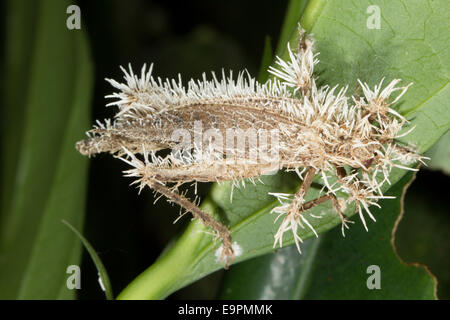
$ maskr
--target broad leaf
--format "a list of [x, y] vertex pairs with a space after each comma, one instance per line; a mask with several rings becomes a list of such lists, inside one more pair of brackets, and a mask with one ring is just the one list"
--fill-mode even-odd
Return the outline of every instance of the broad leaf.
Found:
[[[435, 280], [423, 266], [407, 265], [399, 260], [392, 245], [394, 241], [393, 237], [397, 222], [403, 214], [403, 196], [412, 178], [412, 173], [405, 176], [390, 189], [388, 194], [396, 197], [396, 199], [379, 201], [382, 209], [372, 210], [378, 222], [373, 224], [368, 233], [361, 227], [355, 227], [346, 232], [346, 237], [342, 238], [340, 230], [336, 228], [316, 239], [310, 239], [304, 247], [305, 252], [300, 259], [294, 247], [284, 248], [275, 253], [263, 256], [235, 266], [226, 276], [222, 290], [221, 298], [228, 299], [435, 299]], [[379, 281], [371, 277], [379, 270]], [[379, 284], [379, 289], [370, 286]], [[373, 266], [380, 269], [374, 271]]]
[[278, 299], [282, 300], [295, 299], [299, 299], [305, 292], [306, 284], [309, 282], [312, 270], [320, 243], [325, 235], [321, 235], [318, 239], [314, 238], [306, 240], [302, 246], [302, 255], [299, 254], [295, 246], [290, 246], [280, 249], [273, 253], [267, 254], [238, 264], [232, 267], [225, 275], [219, 297], [221, 299], [240, 299], [261, 300]]
[[450, 132], [445, 133], [439, 140], [432, 148], [427, 151], [426, 156], [430, 158], [430, 159], [427, 163], [430, 169], [435, 170], [440, 170], [450, 176]]
[[[418, 181], [413, 184], [405, 197], [404, 210], [404, 215], [397, 228], [395, 238], [395, 243], [399, 256], [405, 261], [409, 263], [420, 263], [426, 265], [436, 278], [438, 283], [437, 290], [437, 295], [439, 299], [449, 299], [450, 297], [450, 262], [448, 258], [448, 252], [450, 252], [450, 243], [448, 240], [448, 231], [450, 227], [450, 216], [448, 210], [448, 190], [441, 188], [438, 190], [429, 187], [433, 185], [433, 179], [440, 175], [436, 173], [429, 178], [430, 183], [422, 184]], [[450, 178], [442, 175], [440, 178], [444, 182], [449, 182]]]

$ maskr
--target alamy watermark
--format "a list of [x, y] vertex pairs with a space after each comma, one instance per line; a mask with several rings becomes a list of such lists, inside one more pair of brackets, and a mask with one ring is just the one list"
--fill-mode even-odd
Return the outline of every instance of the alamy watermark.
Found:
[[81, 28], [81, 11], [79, 6], [75, 5], [71, 5], [67, 7], [66, 12], [67, 14], [71, 14], [67, 17], [66, 21], [66, 25], [69, 30], [80, 30]]
[[370, 265], [369, 267], [368, 265], [366, 272], [371, 275], [367, 278], [366, 285], [369, 290], [377, 289], [381, 289], [381, 270], [379, 266], [377, 265]]
[[369, 7], [368, 5], [366, 12], [369, 16], [366, 21], [366, 25], [368, 29], [381, 29], [381, 11], [379, 6], [375, 5], [370, 5]]
[[270, 164], [273, 170], [267, 173], [271, 174], [274, 169], [278, 167], [280, 160], [280, 133], [278, 129], [273, 129], [269, 130], [250, 128], [244, 130], [240, 128], [228, 128], [225, 130], [220, 130], [216, 128], [211, 128], [204, 130], [202, 121], [194, 121], [193, 131], [184, 128], [174, 129], [171, 136], [171, 140], [178, 142], [172, 151], [172, 156], [177, 159], [181, 159], [190, 160], [198, 162], [212, 160], [217, 161], [223, 160], [226, 165], [245, 163], [250, 164]]
[[66, 273], [70, 275], [67, 279], [66, 282], [66, 287], [70, 290], [77, 289], [81, 289], [81, 271], [79, 266], [77, 265], [69, 265], [66, 270]]

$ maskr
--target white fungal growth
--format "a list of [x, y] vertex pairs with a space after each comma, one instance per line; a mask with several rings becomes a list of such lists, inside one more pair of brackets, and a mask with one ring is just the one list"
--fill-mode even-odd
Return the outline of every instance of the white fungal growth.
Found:
[[[232, 257], [241, 253], [242, 249], [232, 241], [229, 229], [211, 217], [177, 191], [179, 186], [184, 183], [232, 181], [232, 187], [245, 186], [245, 180], [255, 184], [260, 176], [280, 169], [295, 171], [303, 183], [295, 195], [272, 193], [281, 204], [271, 211], [278, 214], [279, 226], [274, 238], [274, 245], [282, 246], [284, 233], [292, 232], [295, 244], [300, 252], [299, 229], [307, 229], [317, 236], [312, 215], [305, 212], [325, 201], [331, 201], [342, 222], [342, 233], [349, 225], [343, 211], [353, 203], [365, 229], [368, 230], [366, 217], [376, 220], [369, 207], [378, 205], [378, 199], [392, 198], [382, 194], [393, 168], [418, 170], [409, 166], [424, 159], [412, 146], [401, 145], [396, 139], [408, 135], [415, 127], [407, 128], [409, 122], [391, 106], [404, 95], [411, 84], [399, 87], [400, 79], [393, 79], [384, 86], [384, 78], [372, 89], [368, 84], [358, 80], [362, 96], [347, 96], [348, 87], [317, 86], [313, 67], [319, 62], [313, 50], [315, 41], [301, 29], [298, 50], [292, 50], [288, 44], [288, 61], [277, 57], [275, 66], [270, 67], [269, 72], [276, 77], [262, 84], [245, 71], [240, 71], [235, 79], [232, 72], [227, 74], [223, 71], [220, 79], [213, 73], [210, 79], [204, 74], [201, 80], [189, 80], [185, 86], [181, 78], [163, 80], [152, 75], [153, 63], [148, 69], [144, 64], [139, 75], [135, 74], [130, 65], [127, 71], [123, 68], [125, 82], [121, 83], [111, 79], [106, 79], [117, 91], [105, 97], [115, 100], [107, 105], [118, 107], [118, 111], [113, 120], [98, 121], [88, 133], [88, 139], [78, 142], [76, 146], [81, 153], [89, 156], [102, 152], [109, 152], [129, 164], [131, 168], [125, 171], [126, 176], [135, 178], [140, 190], [147, 186], [179, 205], [211, 228], [224, 241], [216, 254], [228, 263]], [[320, 177], [323, 188], [317, 199], [304, 201], [314, 176]], [[171, 150], [170, 154], [162, 156], [157, 153], [161, 150]]]
[[[234, 255], [233, 259], [242, 255], [243, 250], [240, 245], [236, 242], [233, 242], [232, 244], [232, 248]], [[217, 262], [221, 262], [223, 254], [224, 254], [224, 248], [225, 250], [224, 244], [222, 244], [216, 249], [215, 253], [216, 259], [217, 257]]]

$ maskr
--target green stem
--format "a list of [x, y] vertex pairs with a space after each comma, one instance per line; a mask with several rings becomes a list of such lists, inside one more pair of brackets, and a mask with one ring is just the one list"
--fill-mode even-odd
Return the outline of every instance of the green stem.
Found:
[[301, 17], [300, 22], [303, 28], [310, 32], [314, 26], [317, 20], [321, 14], [324, 8], [331, 1], [327, 0], [310, 0], [305, 8], [302, 16]]
[[172, 291], [172, 287], [178, 283], [180, 283], [180, 279], [186, 274], [186, 270], [192, 262], [199, 244], [205, 235], [204, 228], [200, 223], [194, 222], [189, 225], [187, 229], [182, 235], [178, 241], [169, 249], [153, 264], [142, 273], [134, 280], [121, 292], [117, 298], [119, 300], [146, 300], [163, 299], [169, 295]]
[[286, 46], [288, 42], [292, 39], [293, 35], [297, 33], [298, 23], [303, 14], [304, 11], [310, 1], [308, 0], [290, 0], [287, 7], [286, 14], [284, 20], [277, 47], [276, 55], [281, 57], [286, 50]]

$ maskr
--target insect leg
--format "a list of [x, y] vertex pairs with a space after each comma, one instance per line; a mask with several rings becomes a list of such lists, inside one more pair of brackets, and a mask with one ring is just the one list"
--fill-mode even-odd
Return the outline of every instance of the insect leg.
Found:
[[291, 214], [295, 214], [301, 210], [304, 203], [304, 199], [306, 194], [310, 187], [314, 176], [317, 169], [310, 167], [307, 170], [305, 177], [302, 184], [296, 193], [295, 192], [294, 198], [291, 204], [290, 213]]
[[[310, 209], [328, 200], [331, 201], [339, 216], [341, 220], [342, 225], [341, 227], [342, 233], [345, 237], [344, 228], [348, 228], [347, 223], [354, 223], [346, 219], [343, 213], [340, 205], [335, 195], [331, 194], [325, 195], [310, 201], [304, 204], [304, 198], [312, 182], [315, 172], [315, 168], [310, 168], [307, 173], [305, 177], [304, 181], [302, 185], [295, 195], [294, 199], [292, 203], [291, 209], [293, 213], [300, 214], [305, 211]], [[346, 176], [346, 170], [342, 167], [337, 167], [337, 173], [339, 178], [341, 179]]]
[[343, 236], [345, 236], [344, 229], [345, 228], [349, 228], [347, 224], [348, 223], [353, 223], [353, 221], [347, 220], [344, 215], [337, 199], [335, 195], [331, 194], [327, 194], [316, 199], [310, 201], [306, 203], [302, 206], [301, 211], [305, 211], [310, 209], [316, 206], [317, 205], [329, 200], [331, 201], [341, 220], [341, 228]]
[[234, 259], [234, 253], [232, 247], [231, 235], [229, 229], [198, 207], [198, 206], [182, 195], [171, 189], [162, 183], [155, 180], [147, 181], [147, 184], [155, 191], [163, 195], [171, 201], [178, 204], [183, 208], [192, 213], [194, 217], [202, 221], [203, 224], [213, 229], [219, 236], [222, 240], [223, 244], [223, 249], [219, 260], [224, 261], [226, 264], [225, 268], [228, 268], [230, 261]]
[[313, 42], [311, 38], [306, 35], [306, 31], [300, 28], [299, 31], [299, 38], [298, 51], [299, 57], [298, 62], [302, 64], [298, 66], [303, 70], [297, 74], [298, 87], [301, 91], [303, 97], [311, 95], [311, 88], [313, 79], [312, 76], [312, 71], [314, 67], [314, 56], [312, 46], [313, 48]]
[[307, 172], [303, 180], [303, 183], [295, 194], [293, 199], [291, 203], [287, 205], [283, 205], [279, 207], [274, 208], [271, 212], [277, 212], [286, 215], [281, 223], [277, 232], [274, 237], [275, 238], [274, 247], [278, 242], [282, 247], [283, 234], [290, 229], [293, 233], [295, 243], [299, 252], [301, 252], [300, 247], [300, 243], [302, 240], [297, 233], [298, 226], [303, 227], [302, 220], [315, 234], [315, 231], [306, 219], [301, 215], [302, 207], [304, 203], [304, 198], [311, 184], [316, 170], [312, 167], [308, 167]]
[[[333, 204], [333, 205], [338, 213], [341, 220], [341, 230], [344, 237], [345, 237], [345, 232], [344, 228], [349, 228], [347, 224], [348, 223], [353, 223], [355, 222], [346, 219], [343, 213], [343, 211], [335, 195], [330, 195], [332, 196], [331, 200]], [[345, 168], [337, 165], [336, 170], [338, 178], [342, 183], [343, 181], [343, 177], [344, 179], [347, 175]]]

